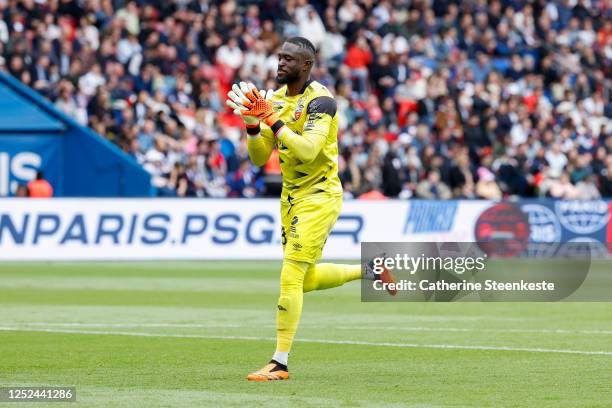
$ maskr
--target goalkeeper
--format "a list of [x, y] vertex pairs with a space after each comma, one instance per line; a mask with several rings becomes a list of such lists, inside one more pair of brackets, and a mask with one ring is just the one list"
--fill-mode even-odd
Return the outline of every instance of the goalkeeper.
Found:
[[[244, 118], [247, 130], [249, 155], [255, 165], [264, 166], [274, 148], [278, 148], [283, 184], [281, 199], [281, 234], [284, 256], [280, 279], [280, 295], [277, 306], [277, 345], [271, 361], [265, 367], [247, 376], [248, 380], [263, 381], [288, 379], [288, 357], [301, 315], [304, 292], [332, 288], [362, 277], [360, 265], [347, 265], [315, 262], [320, 259], [325, 242], [340, 213], [342, 201], [342, 188], [338, 173], [338, 147], [337, 140], [338, 122], [336, 102], [326, 87], [308, 78], [315, 59], [315, 48], [306, 38], [294, 37], [286, 41], [279, 52], [277, 80], [283, 86], [276, 91], [260, 92], [252, 84], [242, 83], [234, 85], [228, 95], [227, 105]], [[393, 277], [386, 271], [379, 275], [368, 274], [367, 278], [393, 282]]]

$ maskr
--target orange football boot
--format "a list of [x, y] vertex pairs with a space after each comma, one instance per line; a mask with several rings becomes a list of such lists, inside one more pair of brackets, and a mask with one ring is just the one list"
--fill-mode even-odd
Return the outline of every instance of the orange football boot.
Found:
[[273, 360], [271, 360], [268, 364], [261, 369], [255, 372], [248, 375], [246, 380], [253, 381], [267, 381], [284, 380], [288, 380], [289, 376], [287, 366], [281, 364]]
[[[364, 278], [369, 280], [380, 281], [385, 284], [392, 283], [396, 283], [395, 277], [393, 275], [387, 268], [383, 266], [383, 271], [379, 274], [374, 273], [374, 258], [384, 258], [386, 254], [382, 252], [382, 254], [372, 258], [369, 262], [365, 264], [365, 273]], [[391, 296], [395, 296], [397, 293], [397, 288], [390, 289], [389, 286], [386, 286], [386, 290]]]
[[[395, 277], [393, 275], [388, 269], [384, 268], [384, 271], [378, 275], [380, 281], [386, 284], [391, 283], [396, 283]], [[397, 289], [395, 289], [395, 286], [392, 290], [389, 286], [386, 286], [388, 292], [391, 296], [395, 296], [397, 293]]]

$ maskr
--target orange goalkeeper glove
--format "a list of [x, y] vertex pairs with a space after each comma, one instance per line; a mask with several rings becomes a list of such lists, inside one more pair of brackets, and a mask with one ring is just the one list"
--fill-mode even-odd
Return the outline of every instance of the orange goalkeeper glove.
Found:
[[248, 109], [242, 111], [243, 116], [247, 117], [255, 117], [264, 122], [276, 133], [284, 124], [280, 119], [278, 115], [275, 111], [272, 103], [261, 95], [256, 87], [252, 86], [247, 93], [245, 93], [246, 100], [243, 101], [243, 105]]

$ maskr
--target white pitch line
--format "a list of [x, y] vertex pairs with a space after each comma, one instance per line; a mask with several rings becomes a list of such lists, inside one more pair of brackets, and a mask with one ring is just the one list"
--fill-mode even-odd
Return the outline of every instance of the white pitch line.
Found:
[[[358, 345], [380, 347], [417, 348], [442, 349], [476, 350], [499, 351], [527, 352], [538, 353], [555, 353], [585, 355], [601, 355], [612, 356], [612, 351], [593, 351], [562, 349], [531, 348], [521, 347], [499, 346], [477, 346], [445, 344], [390, 343], [391, 342], [375, 342], [344, 340], [320, 339], [297, 339], [298, 342], [307, 343], [330, 344]], [[147, 333], [141, 332], [106, 331], [84, 330], [48, 329], [41, 328], [35, 329], [24, 327], [0, 327], [0, 331], [17, 331], [80, 334], [109, 335], [116, 335], [142, 337], [190, 338], [197, 339], [232, 340], [277, 341], [272, 337], [240, 336], [220, 336], [177, 334]]]
[[177, 328], [240, 328], [265, 327], [276, 327], [272, 325], [249, 325], [226, 323], [209, 324], [187, 323], [86, 323], [72, 322], [64, 323], [42, 322], [20, 322], [16, 324], [25, 326], [68, 327], [79, 327], [104, 328], [108, 327], [127, 328], [136, 328], [140, 327], [153, 328], [164, 328], [168, 327]]
[[[470, 332], [509, 333], [522, 333], [545, 334], [565, 334], [612, 335], [612, 330], [580, 330], [558, 329], [531, 329], [509, 328], [505, 329], [473, 328], [431, 327], [370, 327], [372, 326], [364, 327], [363, 326], [358, 328], [353, 327], [352, 329], [356, 329], [392, 331], [439, 332]], [[351, 326], [339, 326], [338, 329], [351, 329]]]
[[[343, 330], [408, 331], [406, 332], [455, 332], [478, 333], [482, 332], [495, 333], [522, 333], [545, 334], [576, 334], [599, 335], [612, 335], [612, 330], [581, 330], [559, 329], [539, 329], [501, 328], [497, 329], [483, 328], [434, 327], [406, 327], [374, 326], [353, 326], [303, 325], [303, 329], [326, 328], [331, 328]], [[85, 323], [73, 322], [63, 323], [41, 322], [27, 322], [18, 324], [26, 326], [78, 327], [123, 328], [136, 328], [140, 327], [153, 328], [159, 327], [194, 328], [249, 328], [258, 327], [265, 328], [276, 327], [273, 325], [249, 325], [225, 323], [221, 324], [175, 323]]]

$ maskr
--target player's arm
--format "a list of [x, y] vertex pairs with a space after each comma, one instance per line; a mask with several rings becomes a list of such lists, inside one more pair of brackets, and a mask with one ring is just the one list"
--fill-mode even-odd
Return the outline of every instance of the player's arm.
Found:
[[261, 129], [258, 123], [257, 127], [247, 127], [247, 143], [249, 156], [254, 165], [260, 167], [264, 166], [267, 162], [272, 152], [275, 145], [275, 140], [274, 135], [270, 129]]
[[333, 98], [326, 96], [315, 98], [309, 103], [307, 110], [308, 119], [301, 135], [296, 134], [288, 128], [275, 112], [271, 103], [263, 98], [256, 88], [245, 95], [248, 100], [244, 105], [247, 109], [242, 112], [245, 117], [250, 116], [256, 117], [267, 124], [278, 139], [303, 163], [310, 163], [318, 156], [327, 138], [332, 119], [336, 112], [336, 104]]
[[[244, 104], [249, 102], [246, 96], [255, 86], [241, 81], [240, 86], [237, 84], [232, 85], [232, 89], [228, 94], [229, 99], [225, 102], [234, 112], [237, 115], [241, 116], [245, 123], [247, 132], [247, 143], [249, 155], [251, 160], [256, 166], [261, 167], [267, 162], [275, 145], [274, 134], [268, 129], [261, 129], [259, 118], [252, 116], [244, 115], [246, 108]], [[272, 97], [272, 91], [268, 90], [267, 95], [264, 91], [264, 99]]]
[[328, 136], [332, 121], [337, 109], [335, 100], [331, 97], [327, 96], [319, 96], [310, 101], [307, 108], [307, 118], [301, 135], [296, 134], [283, 124], [281, 128], [277, 133], [277, 137], [298, 159], [304, 163], [310, 163], [318, 156], [326, 141]]

